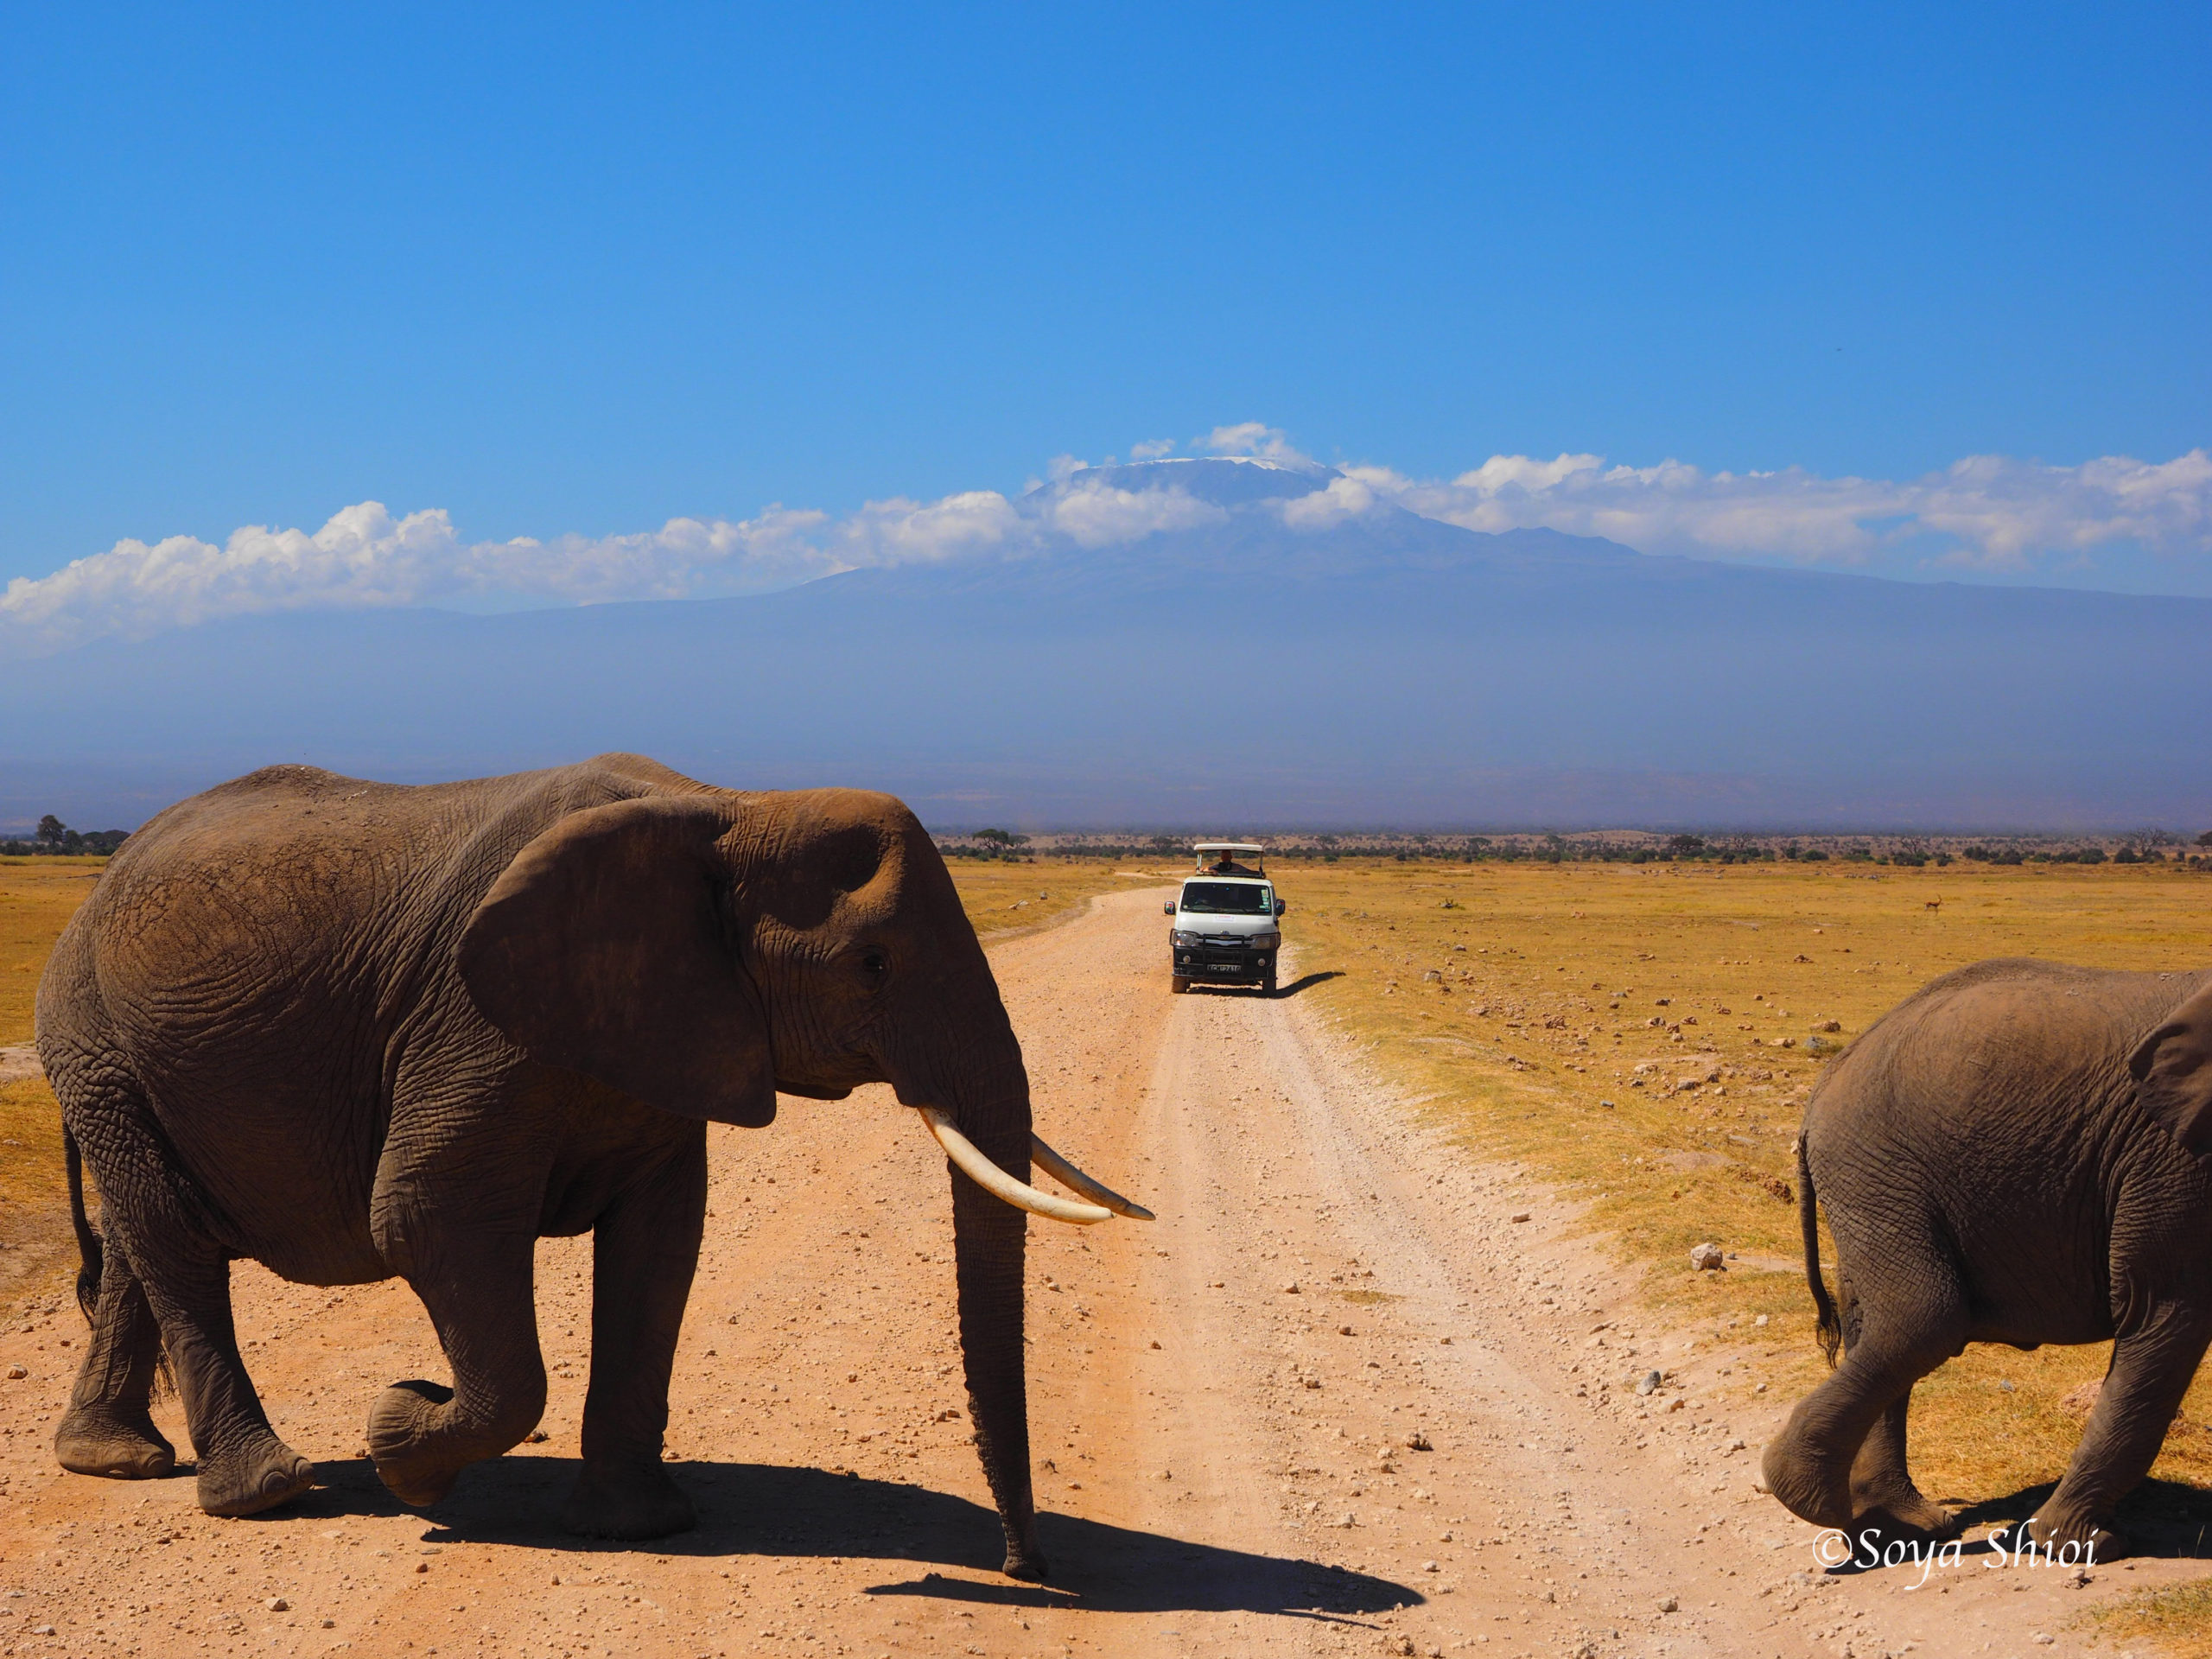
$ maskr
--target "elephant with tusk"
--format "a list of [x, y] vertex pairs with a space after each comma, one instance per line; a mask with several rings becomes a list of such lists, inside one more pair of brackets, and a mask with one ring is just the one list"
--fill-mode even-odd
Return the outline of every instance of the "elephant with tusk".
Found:
[[[565, 769], [436, 786], [386, 786], [292, 766], [258, 772], [172, 807], [129, 840], [57, 944], [38, 991], [38, 1047], [61, 1104], [91, 1341], [55, 1445], [68, 1470], [124, 1478], [166, 1474], [175, 1458], [147, 1409], [158, 1361], [167, 1355], [198, 1455], [198, 1499], [211, 1515], [251, 1515], [306, 1491], [314, 1470], [271, 1431], [233, 1336], [226, 1263], [248, 1257], [296, 1282], [329, 1286], [404, 1277], [424, 1303], [452, 1369], [452, 1382], [399, 1382], [373, 1403], [366, 1436], [379, 1476], [407, 1503], [435, 1503], [468, 1464], [505, 1452], [536, 1426], [546, 1401], [531, 1284], [537, 1237], [593, 1233], [592, 1361], [571, 1528], [632, 1540], [688, 1529], [695, 1512], [661, 1462], [671, 1368], [705, 1223], [707, 1122], [767, 1126], [779, 1094], [837, 1100], [861, 1084], [887, 1082], [944, 1148], [951, 1170], [959, 1330], [979, 1452], [1005, 1529], [1008, 1574], [1041, 1580], [1031, 1491], [1023, 1350], [1025, 1211], [1078, 1224], [1150, 1214], [1080, 1172], [1035, 1135], [1021, 1050], [944, 862], [917, 819], [892, 797], [843, 789], [751, 794], [710, 788], [640, 757], [613, 754]], [[86, 1222], [81, 1171], [98, 1182], [104, 1231]], [[1077, 1197], [1048, 1196], [1026, 1180], [1033, 1162]]]

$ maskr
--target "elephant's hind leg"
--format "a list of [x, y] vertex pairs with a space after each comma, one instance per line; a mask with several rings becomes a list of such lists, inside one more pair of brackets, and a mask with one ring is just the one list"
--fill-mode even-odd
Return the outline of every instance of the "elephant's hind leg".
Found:
[[1853, 1530], [1876, 1529], [1887, 1536], [1944, 1539], [1955, 1535], [1960, 1528], [1955, 1516], [1922, 1494], [1910, 1475], [1907, 1460], [1907, 1423], [1910, 1397], [1910, 1386], [1886, 1408], [1868, 1433], [1851, 1468], [1850, 1483]]
[[109, 1239], [87, 1351], [67, 1412], [57, 1431], [54, 1448], [63, 1467], [73, 1472], [116, 1478], [145, 1478], [168, 1476], [175, 1466], [174, 1448], [154, 1424], [149, 1408], [161, 1354], [161, 1333], [143, 1287], [117, 1241]]
[[453, 1388], [418, 1378], [386, 1388], [371, 1409], [366, 1437], [378, 1473], [393, 1494], [412, 1507], [427, 1507], [445, 1497], [464, 1467], [509, 1451], [534, 1428], [544, 1411], [546, 1381], [536, 1331], [534, 1301], [534, 1237], [525, 1234], [486, 1236], [440, 1231], [417, 1242], [410, 1281], [426, 1307], [453, 1370]]
[[[197, 1499], [208, 1514], [234, 1517], [268, 1510], [313, 1488], [314, 1467], [275, 1434], [241, 1359], [234, 1333], [227, 1251], [217, 1240], [203, 1200], [181, 1168], [136, 1084], [114, 1069], [73, 1055], [57, 1069], [56, 1085], [67, 1122], [99, 1182], [113, 1256], [103, 1273], [94, 1341], [73, 1404], [86, 1403], [86, 1433], [63, 1455], [97, 1454], [110, 1421], [127, 1432], [137, 1431], [156, 1354], [167, 1351], [198, 1459]], [[158, 1346], [144, 1338], [141, 1301], [160, 1331]]]
[[1916, 1287], [1911, 1299], [1872, 1306], [1847, 1300], [1845, 1310], [1846, 1355], [1836, 1370], [1800, 1403], [1764, 1455], [1763, 1469], [1770, 1490], [1792, 1513], [1817, 1525], [1910, 1535], [1947, 1535], [1954, 1527], [1953, 1517], [1918, 1493], [1905, 1468], [1905, 1416], [1912, 1386], [1962, 1349], [1970, 1326], [1964, 1299], [1948, 1275]]

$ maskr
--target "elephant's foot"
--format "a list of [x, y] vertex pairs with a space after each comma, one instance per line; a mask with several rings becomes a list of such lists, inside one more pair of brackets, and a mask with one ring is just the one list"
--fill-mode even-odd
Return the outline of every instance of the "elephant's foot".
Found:
[[1762, 1477], [1766, 1489], [1791, 1515], [1816, 1526], [1842, 1529], [1851, 1524], [1854, 1509], [1845, 1472], [1833, 1463], [1817, 1460], [1783, 1436], [1768, 1445], [1762, 1458]]
[[568, 1530], [581, 1535], [628, 1541], [654, 1538], [689, 1530], [697, 1525], [695, 1506], [658, 1462], [602, 1467], [587, 1466], [564, 1506], [563, 1522]]
[[1006, 1576], [1021, 1581], [1037, 1583], [1046, 1582], [1050, 1573], [1049, 1563], [1033, 1543], [1021, 1548], [1010, 1547], [1001, 1569]]
[[1916, 1542], [1944, 1541], [1957, 1535], [1961, 1526], [1953, 1513], [1925, 1497], [1909, 1480], [1885, 1484], [1883, 1487], [1853, 1491], [1854, 1515], [1848, 1529], [1854, 1537], [1871, 1529], [1885, 1540], [1895, 1538]]
[[376, 1471], [390, 1491], [410, 1508], [427, 1508], [448, 1494], [461, 1469], [475, 1459], [458, 1455], [451, 1436], [438, 1432], [454, 1391], [436, 1382], [417, 1379], [388, 1386], [372, 1408], [365, 1436]]
[[61, 1466], [73, 1472], [118, 1479], [157, 1478], [172, 1473], [175, 1461], [174, 1449], [143, 1409], [134, 1413], [100, 1404], [73, 1405], [55, 1433], [55, 1451]]
[[1943, 1542], [1956, 1535], [1961, 1529], [1955, 1516], [1922, 1498], [1916, 1504], [1875, 1504], [1860, 1510], [1850, 1522], [1846, 1533], [1854, 1541], [1871, 1536], [1876, 1547], [1893, 1541], [1923, 1544]]
[[2015, 1529], [2008, 1547], [2017, 1553], [2031, 1544], [2039, 1555], [2050, 1557], [2063, 1564], [2091, 1564], [2120, 1559], [2130, 1553], [2130, 1544], [2126, 1535], [2076, 1510], [2064, 1510], [2048, 1503]]
[[264, 1435], [240, 1450], [201, 1455], [198, 1465], [197, 1498], [203, 1511], [213, 1516], [232, 1517], [251, 1515], [273, 1508], [311, 1490], [315, 1484], [315, 1466], [273, 1435]]

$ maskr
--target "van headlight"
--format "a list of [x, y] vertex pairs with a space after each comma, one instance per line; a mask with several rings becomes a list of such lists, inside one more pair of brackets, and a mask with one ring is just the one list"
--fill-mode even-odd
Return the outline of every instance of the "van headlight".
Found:
[[1280, 931], [1269, 931], [1250, 935], [1250, 947], [1255, 950], [1274, 950], [1280, 946], [1282, 938]]
[[1173, 931], [1172, 938], [1173, 946], [1179, 948], [1195, 948], [1200, 944], [1200, 935], [1196, 931], [1177, 929]]

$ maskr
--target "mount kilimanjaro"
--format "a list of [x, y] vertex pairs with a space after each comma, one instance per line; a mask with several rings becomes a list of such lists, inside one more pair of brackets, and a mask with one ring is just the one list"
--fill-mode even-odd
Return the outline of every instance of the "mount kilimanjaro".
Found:
[[1376, 500], [1328, 468], [1201, 460], [1088, 469], [1015, 502], [1022, 532], [993, 550], [944, 562], [857, 569], [764, 596], [606, 605], [488, 615], [400, 608], [270, 615], [90, 645], [16, 671], [0, 694], [0, 824], [56, 809], [73, 821], [134, 823], [183, 792], [278, 760], [407, 782], [531, 767], [616, 748], [642, 751], [714, 782], [770, 788], [842, 782], [898, 791], [936, 825], [1336, 826], [2192, 829], [2212, 822], [2212, 601], [1907, 582], [1643, 555], [1610, 542], [1541, 531], [1473, 532]]

